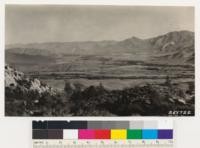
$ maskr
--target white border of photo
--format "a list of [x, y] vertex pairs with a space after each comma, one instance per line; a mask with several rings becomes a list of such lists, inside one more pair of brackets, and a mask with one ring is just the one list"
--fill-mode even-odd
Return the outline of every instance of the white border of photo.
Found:
[[5, 4], [57, 4], [80, 5], [130, 5], [163, 6], [195, 6], [195, 101], [195, 117], [172, 117], [175, 123], [174, 127], [175, 131], [175, 147], [179, 148], [198, 147], [199, 145], [200, 130], [199, 126], [200, 120], [200, 102], [199, 98], [200, 94], [200, 65], [200, 18], [200, 0], [108, 0], [46, 0], [1, 0], [0, 3], [0, 53], [0, 115], [0, 147], [11, 148], [16, 147], [27, 148], [31, 147], [31, 126], [32, 120], [134, 120], [154, 120], [171, 119], [171, 117], [108, 117], [10, 117], [4, 117], [4, 67], [5, 33], [5, 23], [4, 19], [5, 15], [4, 11], [5, 7]]

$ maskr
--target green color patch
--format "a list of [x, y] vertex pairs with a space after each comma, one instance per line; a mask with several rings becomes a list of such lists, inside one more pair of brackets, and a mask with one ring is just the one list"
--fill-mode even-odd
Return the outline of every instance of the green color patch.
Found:
[[142, 130], [137, 129], [133, 129], [131, 130], [127, 130], [127, 139], [142, 139]]

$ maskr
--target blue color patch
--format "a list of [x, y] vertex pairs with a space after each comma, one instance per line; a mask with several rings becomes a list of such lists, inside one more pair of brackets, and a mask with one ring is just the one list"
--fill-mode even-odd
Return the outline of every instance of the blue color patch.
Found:
[[152, 129], [143, 129], [142, 132], [142, 139], [158, 139], [158, 130]]

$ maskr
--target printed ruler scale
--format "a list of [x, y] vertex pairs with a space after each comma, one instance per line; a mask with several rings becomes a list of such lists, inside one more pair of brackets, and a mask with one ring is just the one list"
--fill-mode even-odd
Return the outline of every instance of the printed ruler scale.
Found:
[[33, 121], [33, 128], [32, 132], [33, 142], [33, 148], [133, 148], [172, 148], [174, 140], [173, 137], [173, 123], [171, 120], [149, 121], [139, 121], [134, 121], [70, 121], [72, 122], [64, 121]]

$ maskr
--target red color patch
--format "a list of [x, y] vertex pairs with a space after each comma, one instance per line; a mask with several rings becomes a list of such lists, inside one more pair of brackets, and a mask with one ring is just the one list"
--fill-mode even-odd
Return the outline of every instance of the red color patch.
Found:
[[95, 139], [110, 139], [111, 135], [110, 137], [111, 133], [110, 135], [110, 130], [95, 130]]

